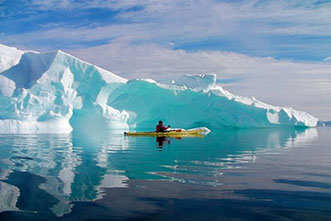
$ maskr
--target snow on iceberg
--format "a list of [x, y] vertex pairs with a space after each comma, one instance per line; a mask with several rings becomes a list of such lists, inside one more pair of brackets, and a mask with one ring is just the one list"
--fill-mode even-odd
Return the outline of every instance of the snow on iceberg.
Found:
[[0, 64], [4, 71], [0, 73], [0, 133], [69, 133], [72, 129], [79, 130], [86, 128], [90, 131], [96, 129], [102, 130], [114, 128], [128, 129], [153, 128], [156, 121], [161, 119], [174, 126], [187, 128], [204, 126], [216, 128], [225, 126], [238, 127], [266, 127], [278, 125], [299, 126], [316, 126], [318, 120], [307, 113], [291, 109], [268, 105], [254, 99], [236, 96], [216, 84], [216, 75], [184, 76], [172, 85], [160, 84], [150, 79], [138, 79], [129, 81], [110, 72], [81, 60], [61, 51], [47, 53], [25, 52], [0, 45], [0, 58], [4, 58]]

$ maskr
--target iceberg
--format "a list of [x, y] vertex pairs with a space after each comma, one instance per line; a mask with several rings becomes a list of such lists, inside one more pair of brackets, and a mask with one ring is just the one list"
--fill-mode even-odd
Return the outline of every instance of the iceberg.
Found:
[[280, 107], [269, 105], [252, 98], [248, 98], [234, 95], [224, 89], [216, 83], [216, 75], [183, 76], [177, 81], [170, 85], [159, 83], [151, 79], [139, 79], [129, 80], [89, 63], [85, 62], [62, 51], [43, 53], [24, 51], [0, 45], [0, 133], [69, 133], [73, 130], [82, 130], [133, 129], [154, 128], [154, 124], [160, 119], [176, 127], [190, 128], [195, 127], [204, 127], [217, 128], [226, 126], [244, 128], [254, 127], [295, 126], [312, 127], [316, 126], [318, 119], [307, 113], [289, 108]]
[[79, 128], [83, 125], [89, 125], [90, 129], [94, 127], [113, 128], [127, 128], [126, 120], [128, 116], [125, 110], [121, 112], [111, 107], [106, 104], [108, 96], [118, 85], [126, 82], [127, 80], [100, 68], [82, 61], [61, 51], [45, 53], [26, 52], [22, 55], [18, 64], [11, 67], [0, 74], [0, 83], [1, 87], [0, 94], [0, 133], [28, 133], [32, 132], [63, 133], [68, 133], [75, 127]]
[[[248, 98], [234, 95], [224, 89], [216, 84], [216, 76], [201, 75], [199, 76], [186, 76], [185, 79], [190, 79], [186, 86], [182, 81], [179, 85], [164, 85], [151, 80], [138, 79], [129, 81], [119, 87], [109, 96], [108, 105], [120, 110], [124, 110], [129, 112], [128, 124], [132, 128], [147, 128], [155, 122], [160, 119], [167, 122], [175, 123], [176, 127], [182, 127], [186, 128], [207, 126], [209, 128], [218, 128], [226, 126], [242, 128], [280, 126], [316, 126], [317, 120], [318, 119], [305, 112], [295, 110], [291, 108], [285, 108], [268, 105], [253, 98]], [[192, 82], [202, 82], [202, 85], [194, 83], [192, 88]], [[205, 77], [207, 82], [202, 81]], [[209, 80], [214, 78], [214, 82]]]
[[195, 76], [183, 75], [179, 80], [175, 81], [172, 83], [181, 86], [185, 86], [192, 89], [198, 90], [202, 90], [207, 91], [211, 89], [215, 88], [216, 84], [216, 80], [217, 78], [216, 74], [212, 74], [208, 75], [203, 74], [201, 75]]

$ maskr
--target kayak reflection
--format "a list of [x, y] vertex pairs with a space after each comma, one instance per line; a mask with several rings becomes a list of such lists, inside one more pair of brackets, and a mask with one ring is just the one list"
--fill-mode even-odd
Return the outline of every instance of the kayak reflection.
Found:
[[170, 144], [170, 140], [168, 138], [164, 137], [156, 137], [156, 142], [158, 143], [158, 147], [161, 148], [162, 148], [164, 143], [167, 142], [169, 144]]
[[[167, 142], [170, 146], [171, 140], [170, 142], [170, 138], [164, 137], [156, 137], [156, 141], [158, 144], [158, 148], [162, 148], [165, 142]], [[179, 140], [183, 139], [181, 138], [183, 137], [177, 137], [174, 139]]]

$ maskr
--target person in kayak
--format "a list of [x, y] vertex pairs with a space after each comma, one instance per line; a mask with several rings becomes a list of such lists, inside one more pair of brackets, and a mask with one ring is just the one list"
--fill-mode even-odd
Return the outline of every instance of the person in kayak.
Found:
[[166, 127], [164, 126], [162, 121], [160, 120], [158, 124], [157, 126], [156, 124], [156, 132], [164, 132], [171, 127], [170, 126], [169, 124], [168, 127]]

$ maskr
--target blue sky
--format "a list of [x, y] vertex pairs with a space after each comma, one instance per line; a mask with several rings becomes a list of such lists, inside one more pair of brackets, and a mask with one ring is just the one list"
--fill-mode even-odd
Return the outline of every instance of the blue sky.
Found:
[[203, 74], [216, 73], [220, 82], [227, 89], [236, 94], [255, 97], [267, 103], [283, 106], [288, 106], [307, 111], [323, 119], [331, 119], [331, 1], [321, 0], [200, 0], [74, 0], [0, 0], [0, 43], [22, 49], [29, 49], [41, 52], [60, 49], [127, 78], [151, 78], [161, 81], [168, 81], [179, 78], [183, 74]]
[[[148, 42], [163, 45], [171, 44], [174, 49], [182, 49], [187, 51], [214, 50], [231, 51], [256, 56], [270, 56], [281, 59], [316, 61], [329, 57], [331, 52], [331, 37], [330, 17], [331, 5], [330, 1], [309, 1], [305, 0], [293, 1], [197, 1], [135, 1], [71, 0], [62, 1], [46, 0], [2, 0], [0, 4], [0, 39], [2, 43], [15, 46], [21, 46], [38, 50], [82, 48], [101, 45], [129, 36], [131, 38], [130, 43]], [[110, 30], [117, 28], [120, 33], [91, 33], [96, 28], [103, 27]], [[57, 32], [56, 37], [44, 35], [52, 30]], [[66, 32], [72, 33], [77, 31], [77, 35], [72, 37], [66, 36]], [[92, 35], [88, 38], [80, 36], [79, 31], [84, 31], [85, 35]], [[25, 34], [33, 38], [24, 38]], [[136, 31], [138, 36], [134, 36]]]

